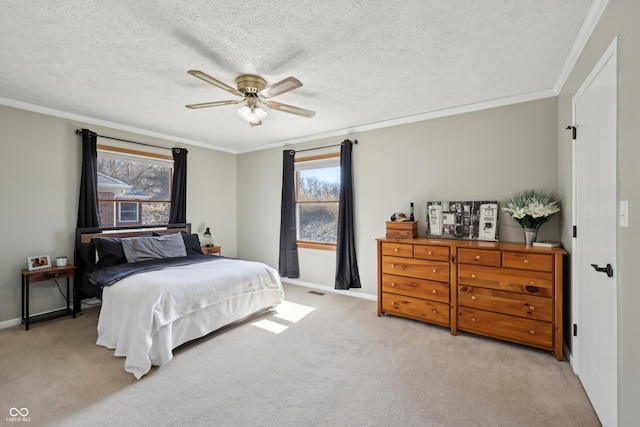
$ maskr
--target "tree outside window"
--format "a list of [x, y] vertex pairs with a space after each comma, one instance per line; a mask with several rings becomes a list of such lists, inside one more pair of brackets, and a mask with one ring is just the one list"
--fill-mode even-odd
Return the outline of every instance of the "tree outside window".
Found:
[[97, 162], [98, 170], [99, 213], [102, 226], [115, 226], [121, 223], [129, 225], [151, 225], [168, 223], [171, 199], [171, 187], [173, 163], [172, 157], [139, 152], [131, 155], [131, 150], [124, 150], [111, 147], [99, 146]]
[[327, 156], [319, 156], [296, 161], [296, 204], [298, 239], [298, 247], [325, 249], [334, 249], [337, 241], [337, 231], [340, 189], [340, 177], [339, 154], [334, 154]]

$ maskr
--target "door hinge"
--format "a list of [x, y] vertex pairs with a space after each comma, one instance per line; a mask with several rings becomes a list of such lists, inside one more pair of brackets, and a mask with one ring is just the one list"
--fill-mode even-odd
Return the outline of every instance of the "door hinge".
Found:
[[572, 130], [572, 139], [575, 140], [577, 139], [577, 127], [575, 126], [570, 125], [565, 129], [570, 130]]
[[577, 236], [577, 226], [574, 225], [572, 228], [572, 233], [574, 238], [578, 237]]
[[577, 330], [577, 324], [574, 323], [573, 326], [573, 336], [576, 337], [577, 337], [578, 331], [577, 333], [578, 328]]

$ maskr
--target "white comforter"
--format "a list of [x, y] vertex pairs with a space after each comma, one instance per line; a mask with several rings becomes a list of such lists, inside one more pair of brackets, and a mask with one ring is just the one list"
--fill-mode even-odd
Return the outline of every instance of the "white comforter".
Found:
[[152, 365], [162, 366], [173, 358], [172, 350], [183, 343], [205, 335], [223, 326], [246, 317], [260, 310], [279, 304], [284, 296], [279, 275], [276, 270], [262, 263], [231, 259], [217, 259], [211, 261], [141, 273], [126, 278], [113, 285], [104, 288], [102, 305], [98, 325], [98, 337], [97, 344], [115, 350], [115, 355], [126, 357], [125, 370], [134, 374], [139, 379], [149, 371]]

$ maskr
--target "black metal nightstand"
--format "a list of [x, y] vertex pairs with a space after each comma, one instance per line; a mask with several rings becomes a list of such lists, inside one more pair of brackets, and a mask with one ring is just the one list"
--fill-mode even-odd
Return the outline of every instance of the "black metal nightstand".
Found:
[[[32, 271], [26, 269], [22, 270], [22, 322], [25, 326], [25, 330], [29, 330], [29, 326], [32, 321], [46, 320], [67, 315], [71, 315], [75, 318], [75, 311], [70, 306], [70, 299], [74, 292], [75, 283], [70, 288], [70, 280], [74, 273], [75, 265], [67, 265], [62, 267], [55, 267]], [[29, 289], [31, 284], [36, 282], [47, 281], [67, 278], [66, 300], [67, 304], [66, 309], [61, 309], [39, 315], [33, 316], [29, 316]]]

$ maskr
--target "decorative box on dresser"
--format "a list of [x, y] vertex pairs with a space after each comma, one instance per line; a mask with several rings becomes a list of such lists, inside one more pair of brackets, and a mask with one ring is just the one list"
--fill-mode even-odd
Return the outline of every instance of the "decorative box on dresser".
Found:
[[[391, 314], [450, 327], [454, 336], [460, 330], [552, 351], [558, 360], [562, 360], [562, 261], [565, 251], [560, 248], [538, 248], [516, 243], [434, 239], [425, 238], [409, 239], [380, 238], [378, 242], [378, 272], [379, 280], [378, 315]], [[451, 309], [445, 317], [445, 306]]]

